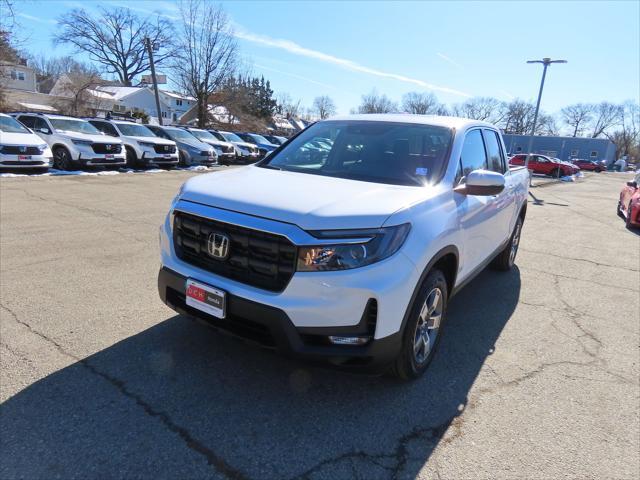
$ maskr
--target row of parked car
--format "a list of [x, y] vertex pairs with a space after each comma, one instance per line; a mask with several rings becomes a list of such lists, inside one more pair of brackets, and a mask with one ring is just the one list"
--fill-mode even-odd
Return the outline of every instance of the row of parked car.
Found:
[[63, 170], [73, 170], [90, 167], [119, 167], [142, 168], [150, 166], [164, 167], [244, 163], [253, 163], [263, 158], [286, 141], [285, 137], [260, 135], [252, 133], [237, 133], [180, 126], [143, 125], [132, 121], [102, 118], [78, 118], [68, 116], [27, 112], [15, 112], [8, 114], [0, 113], [0, 169], [15, 169], [46, 170], [51, 167]]
[[[534, 173], [548, 175], [554, 177], [558, 177], [574, 175], [581, 170], [599, 172], [606, 171], [606, 167], [600, 163], [591, 160], [579, 159], [575, 159], [571, 161], [563, 161], [557, 158], [536, 154], [532, 154], [529, 160], [528, 169]], [[526, 160], [527, 154], [517, 154], [509, 158], [509, 164], [515, 166], [524, 166]]]

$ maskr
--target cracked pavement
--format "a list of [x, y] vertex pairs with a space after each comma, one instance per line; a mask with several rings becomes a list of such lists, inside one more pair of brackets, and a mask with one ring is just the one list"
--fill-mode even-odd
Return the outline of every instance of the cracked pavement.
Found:
[[161, 175], [76, 177], [2, 178], [0, 186], [0, 479], [142, 478], [307, 479], [620, 478], [638, 478], [640, 458], [640, 234], [629, 231], [615, 214], [617, 195], [626, 177], [618, 174], [588, 174], [581, 182], [550, 185], [534, 192], [545, 204], [530, 203], [516, 268], [508, 274], [485, 271], [452, 300], [440, 350], [423, 380], [403, 384], [389, 377], [369, 377], [316, 368], [237, 341], [175, 314], [159, 301], [156, 290], [158, 227], [180, 183], [195, 173], [173, 172]]

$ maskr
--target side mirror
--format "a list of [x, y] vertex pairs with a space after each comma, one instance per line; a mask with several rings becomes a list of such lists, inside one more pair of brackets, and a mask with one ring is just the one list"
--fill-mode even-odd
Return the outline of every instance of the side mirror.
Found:
[[492, 195], [496, 195], [502, 192], [505, 186], [505, 179], [503, 175], [496, 172], [485, 170], [476, 170], [471, 172], [465, 177], [465, 181], [454, 189], [455, 192], [466, 195], [488, 196]]
[[51, 132], [49, 129], [45, 128], [40, 128], [36, 130], [40, 132], [40, 133], [47, 134], [47, 135], [52, 133]]
[[635, 181], [629, 181], [628, 183], [627, 181], [627, 186], [631, 187], [635, 189], [636, 188], [638, 188], [637, 182]]

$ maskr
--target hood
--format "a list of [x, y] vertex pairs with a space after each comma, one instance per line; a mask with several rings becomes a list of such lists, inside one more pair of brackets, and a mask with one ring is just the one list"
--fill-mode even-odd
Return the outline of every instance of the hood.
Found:
[[225, 142], [217, 140], [202, 140], [202, 142], [206, 143], [212, 146], [219, 147], [227, 147], [234, 146], [229, 142]]
[[193, 141], [175, 140], [176, 143], [183, 148], [191, 147], [197, 149], [201, 151], [208, 151], [213, 147], [206, 143], [200, 141], [194, 138]]
[[68, 131], [64, 131], [58, 130], [57, 133], [65, 136], [71, 139], [86, 141], [90, 141], [99, 143], [122, 144], [121, 140], [113, 137], [99, 134], [88, 134]]
[[239, 147], [242, 147], [248, 149], [248, 148], [257, 149], [257, 146], [254, 144], [246, 142], [230, 142], [233, 144]]
[[152, 143], [158, 145], [174, 145], [176, 142], [158, 137], [135, 136], [127, 136], [126, 138], [139, 142], [148, 143]]
[[187, 181], [183, 188], [181, 200], [191, 201], [215, 207], [297, 225], [304, 230], [331, 229], [368, 228], [380, 227], [391, 214], [433, 195], [434, 189], [426, 187], [400, 186], [326, 177], [310, 174], [272, 170], [255, 166], [248, 166], [230, 170], [197, 176]]
[[0, 131], [0, 139], [3, 144], [10, 145], [37, 146], [47, 144], [40, 137], [32, 133], [15, 133]]

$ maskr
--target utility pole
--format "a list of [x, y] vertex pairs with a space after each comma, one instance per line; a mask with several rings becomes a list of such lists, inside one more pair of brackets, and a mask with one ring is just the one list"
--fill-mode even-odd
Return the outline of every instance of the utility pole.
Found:
[[153, 57], [153, 47], [157, 47], [156, 45], [152, 45], [151, 39], [145, 36], [145, 43], [149, 57], [150, 63], [150, 67], [152, 76], [152, 80], [154, 88], [156, 106], [157, 110], [157, 115], [158, 121], [160, 126], [164, 125], [163, 124], [160, 105], [158, 85], [157, 82]]
[[567, 60], [553, 60], [549, 58], [544, 58], [541, 60], [530, 60], [526, 63], [542, 63], [544, 67], [543, 69], [543, 73], [538, 95], [537, 102], [534, 115], [533, 124], [531, 131], [525, 164], [525, 168], [528, 169], [528, 166], [531, 155], [531, 151], [533, 146], [533, 139], [536, 130], [537, 122], [541, 100], [546, 74], [547, 68], [550, 64], [555, 63], [567, 63]]

